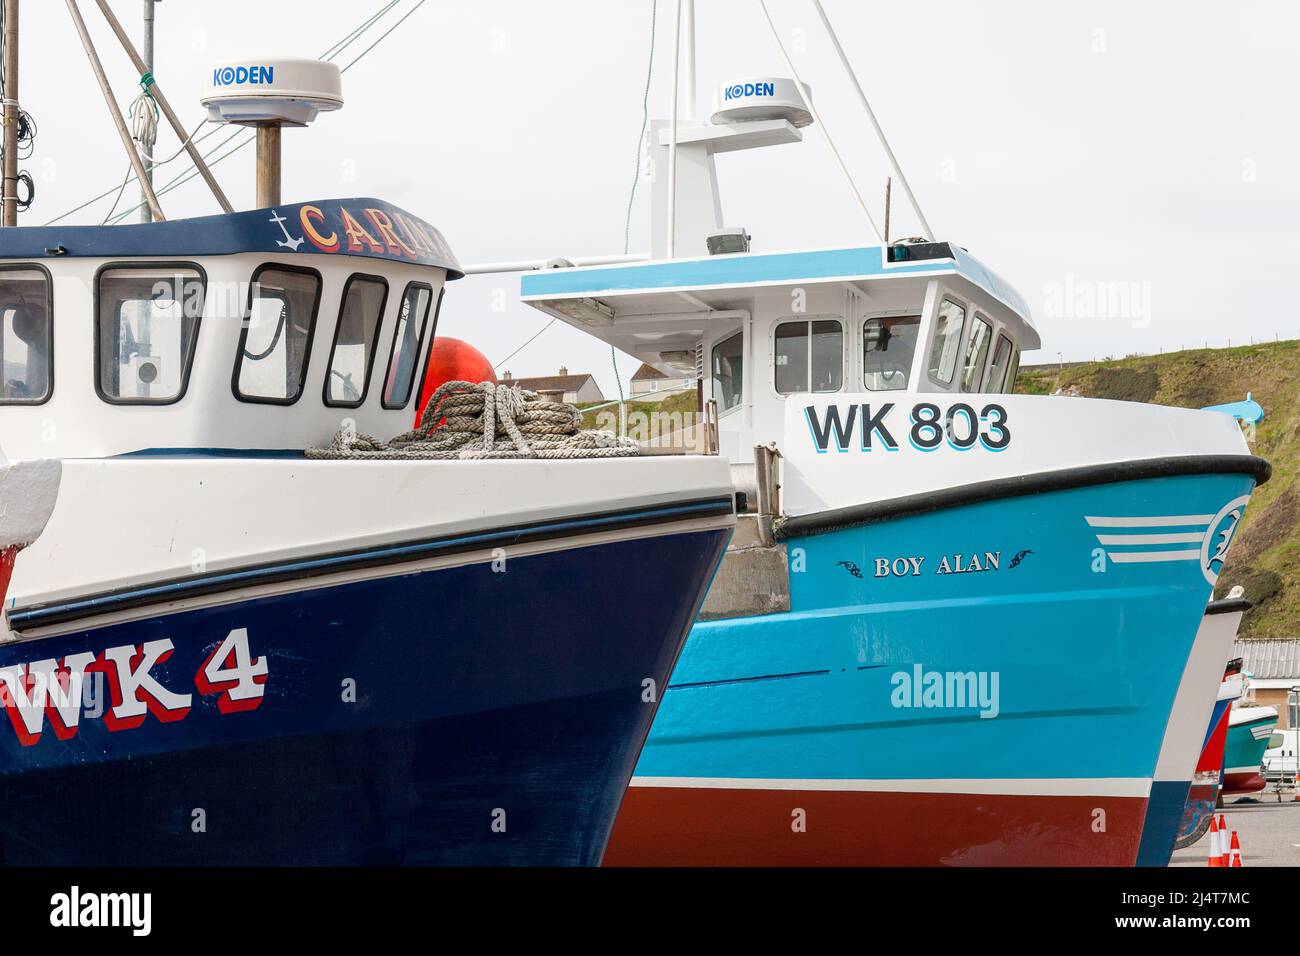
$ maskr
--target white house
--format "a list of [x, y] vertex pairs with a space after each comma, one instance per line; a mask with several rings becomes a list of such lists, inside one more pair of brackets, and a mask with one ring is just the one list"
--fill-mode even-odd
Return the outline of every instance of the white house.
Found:
[[631, 400], [636, 401], [661, 401], [666, 398], [696, 390], [697, 379], [693, 376], [672, 377], [644, 362], [631, 379]]
[[604, 401], [604, 395], [592, 375], [586, 373], [578, 374], [569, 374], [567, 367], [560, 367], [558, 375], [520, 378], [513, 378], [510, 372], [505, 372], [501, 383], [517, 385], [525, 389], [537, 392], [545, 399], [580, 404], [596, 403]]

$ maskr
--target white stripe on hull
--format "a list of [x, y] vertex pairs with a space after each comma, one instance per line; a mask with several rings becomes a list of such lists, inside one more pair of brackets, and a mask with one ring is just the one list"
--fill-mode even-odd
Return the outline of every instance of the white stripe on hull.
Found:
[[1223, 682], [1223, 674], [1242, 613], [1241, 611], [1212, 615], [1203, 615], [1178, 687], [1157, 762], [1155, 777], [1156, 781], [1185, 781], [1191, 779], [1204, 741], [1216, 696], [1225, 693], [1240, 694], [1240, 686], [1233, 687], [1232, 681]]
[[1200, 558], [1200, 550], [1183, 550], [1172, 551], [1140, 552], [1107, 552], [1109, 559], [1116, 563], [1146, 563], [1184, 561], [1194, 561]]
[[682, 789], [767, 790], [970, 794], [1041, 796], [1084, 796], [1148, 798], [1152, 781], [1148, 778], [919, 779], [791, 779], [633, 776], [630, 786]]
[[[84, 630], [285, 594], [306, 592], [342, 585], [415, 573], [490, 563], [500, 555], [498, 550], [486, 547], [480, 550], [357, 568], [313, 577], [299, 577], [271, 583], [251, 583], [220, 592], [159, 601], [142, 607], [87, 616], [59, 624], [31, 628], [22, 632], [21, 640], [36, 640]], [[563, 537], [509, 545], [510, 559], [661, 536], [727, 528], [729, 516], [686, 517], [679, 520], [612, 530], [600, 530]]]
[[1132, 534], [1101, 534], [1097, 535], [1099, 542], [1104, 545], [1147, 545], [1191, 543], [1200, 544], [1204, 536], [1203, 532], [1182, 533]]
[[1153, 527], [1178, 527], [1207, 526], [1214, 519], [1215, 515], [1186, 515], [1182, 516], [1104, 517], [1085, 516], [1085, 520], [1093, 527], [1124, 528]]

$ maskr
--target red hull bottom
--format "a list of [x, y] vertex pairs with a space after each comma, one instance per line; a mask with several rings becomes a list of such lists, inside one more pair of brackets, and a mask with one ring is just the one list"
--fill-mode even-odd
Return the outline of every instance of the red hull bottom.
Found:
[[1132, 866], [1136, 859], [1147, 802], [1145, 798], [1102, 796], [1040, 796], [971, 794], [632, 787], [627, 792], [604, 858], [605, 866]]
[[1260, 772], [1224, 773], [1223, 791], [1224, 795], [1238, 795], [1254, 793], [1264, 790], [1268, 784]]

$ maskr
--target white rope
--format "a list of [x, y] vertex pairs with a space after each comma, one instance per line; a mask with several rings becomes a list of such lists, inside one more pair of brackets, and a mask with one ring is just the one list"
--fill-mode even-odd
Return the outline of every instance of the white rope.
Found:
[[826, 125], [809, 96], [805, 94], [804, 85], [796, 68], [775, 25], [765, 0], [760, 0], [760, 5], [774, 38], [791, 74], [800, 97], [819, 128], [826, 143], [833, 155], [878, 242], [883, 242], [883, 237], [836, 146]]
[[820, 0], [814, 0], [814, 5], [844, 68], [857, 93], [861, 103], [890, 163], [895, 175], [902, 185], [910, 204], [924, 231], [926, 238], [934, 240], [935, 234], [924, 215], [893, 151], [889, 144], [854, 70], [848, 59], [835, 31], [824, 10]]
[[329, 446], [305, 451], [308, 459], [375, 460], [427, 459], [436, 460], [516, 459], [574, 459], [638, 456], [638, 443], [603, 430], [581, 430], [582, 413], [570, 403], [543, 401], [538, 393], [489, 381], [478, 383], [455, 381], [440, 386], [429, 399], [417, 428], [386, 441], [344, 429], [337, 432]]

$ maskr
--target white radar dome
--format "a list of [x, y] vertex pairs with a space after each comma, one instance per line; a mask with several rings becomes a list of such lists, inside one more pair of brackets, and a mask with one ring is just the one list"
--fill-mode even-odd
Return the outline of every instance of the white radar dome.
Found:
[[[798, 86], [792, 78], [768, 78], [742, 80], [724, 84], [718, 88], [715, 99], [715, 112], [710, 120], [715, 124], [783, 119], [798, 127], [805, 127], [812, 124], [813, 118], [800, 94]], [[802, 84], [804, 96], [811, 102], [811, 90], [807, 84]]]
[[201, 100], [214, 122], [257, 126], [276, 124], [304, 126], [314, 121], [319, 112], [337, 110], [343, 105], [340, 70], [336, 64], [307, 58], [265, 58], [226, 59], [213, 65], [208, 90]]

